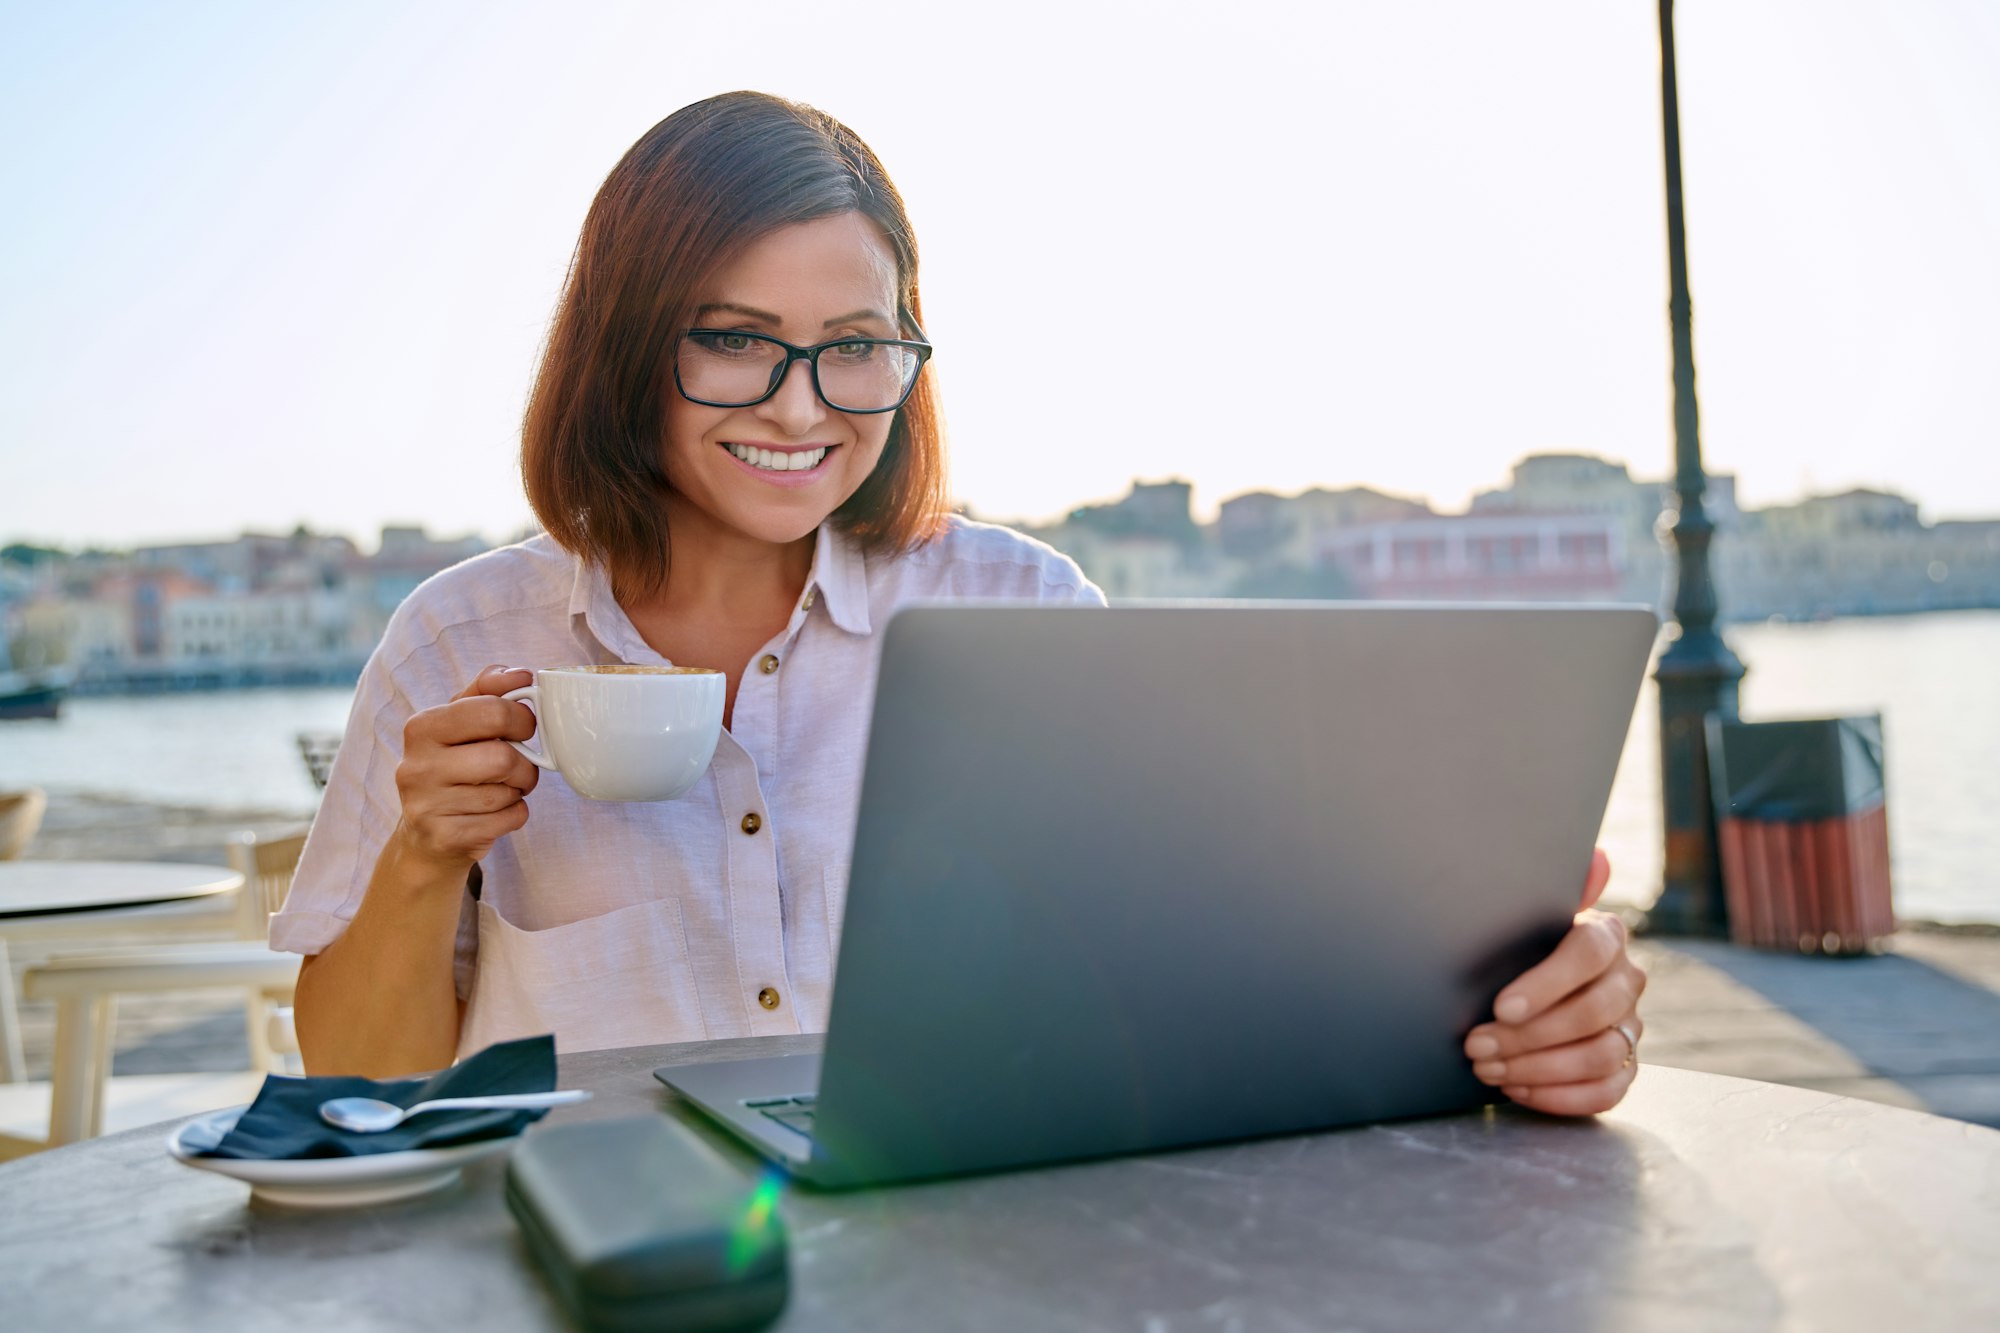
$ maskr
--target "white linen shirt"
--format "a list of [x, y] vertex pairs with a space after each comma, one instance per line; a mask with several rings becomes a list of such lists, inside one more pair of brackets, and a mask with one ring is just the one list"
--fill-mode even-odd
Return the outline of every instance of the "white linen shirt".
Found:
[[[914, 599], [969, 598], [1103, 604], [1103, 595], [1065, 555], [1007, 529], [953, 517], [937, 540], [904, 555], [867, 555], [828, 524], [819, 529], [809, 580], [787, 626], [746, 664], [729, 725], [701, 782], [677, 801], [625, 804], [584, 800], [548, 770], [528, 798], [530, 821], [489, 851], [477, 900], [468, 893], [456, 948], [456, 984], [467, 1005], [458, 1054], [508, 1038], [552, 1031], [561, 1050], [820, 1031], [826, 1023], [882, 629], [897, 606]], [[604, 570], [541, 537], [479, 555], [428, 580], [401, 605], [362, 675], [339, 753], [284, 907], [271, 921], [272, 948], [314, 955], [340, 936], [355, 913], [400, 809], [395, 779], [406, 721], [417, 711], [449, 701], [490, 664], [533, 669], [582, 664], [664, 664], [616, 603]]]

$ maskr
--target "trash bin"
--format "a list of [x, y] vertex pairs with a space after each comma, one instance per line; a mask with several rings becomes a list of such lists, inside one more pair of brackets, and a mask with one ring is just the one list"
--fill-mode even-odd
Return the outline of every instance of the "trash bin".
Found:
[[1711, 714], [1706, 718], [1709, 764], [1730, 933], [1736, 943], [1765, 949], [1834, 954], [1872, 952], [1894, 932], [1880, 715], [1794, 721], [1742, 722]]

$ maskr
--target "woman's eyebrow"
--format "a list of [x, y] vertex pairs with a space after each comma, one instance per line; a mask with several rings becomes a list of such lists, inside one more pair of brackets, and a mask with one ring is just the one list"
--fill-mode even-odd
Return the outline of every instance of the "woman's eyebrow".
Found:
[[782, 323], [781, 317], [771, 313], [729, 302], [703, 304], [696, 310], [696, 318], [704, 318], [715, 312], [731, 313], [756, 322], [761, 322], [775, 326]]
[[[705, 303], [696, 310], [696, 319], [704, 319], [713, 313], [725, 313], [732, 314], [753, 322], [759, 322], [774, 326], [781, 326], [784, 320], [776, 314], [730, 302]], [[864, 308], [824, 321], [822, 328], [830, 329], [838, 325], [855, 323], [870, 319], [893, 326], [894, 322], [890, 317], [872, 308]]]
[[823, 323], [823, 328], [830, 328], [842, 324], [855, 323], [871, 319], [886, 324], [894, 324], [887, 315], [871, 308], [863, 308], [835, 318], [827, 320]]

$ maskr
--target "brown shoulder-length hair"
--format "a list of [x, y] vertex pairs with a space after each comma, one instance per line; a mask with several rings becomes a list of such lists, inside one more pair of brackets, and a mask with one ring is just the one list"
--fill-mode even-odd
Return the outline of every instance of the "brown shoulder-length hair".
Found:
[[[662, 439], [674, 348], [692, 318], [702, 280], [762, 235], [785, 226], [857, 210], [879, 226], [897, 258], [899, 317], [909, 333], [921, 327], [916, 244], [903, 202], [874, 153], [848, 127], [810, 107], [761, 93], [735, 91], [692, 104], [663, 119], [630, 148], [604, 181], [586, 216], [525, 413], [521, 463], [527, 496], [546, 531], [568, 550], [603, 563], [619, 589], [658, 589], [667, 574], [667, 485]], [[896, 416], [877, 467], [833, 519], [866, 550], [905, 550], [933, 537], [947, 510], [941, 418], [928, 369]]]

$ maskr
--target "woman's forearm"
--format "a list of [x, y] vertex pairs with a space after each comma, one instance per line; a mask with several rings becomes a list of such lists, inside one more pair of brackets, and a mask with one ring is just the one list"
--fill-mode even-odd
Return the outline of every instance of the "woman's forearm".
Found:
[[379, 856], [362, 902], [344, 934], [316, 956], [306, 958], [297, 987], [295, 1022], [308, 1074], [350, 1074], [381, 1078], [436, 1070], [451, 1064], [456, 1051], [461, 1012], [454, 981], [454, 953], [468, 865], [420, 856], [408, 846], [399, 827]]

